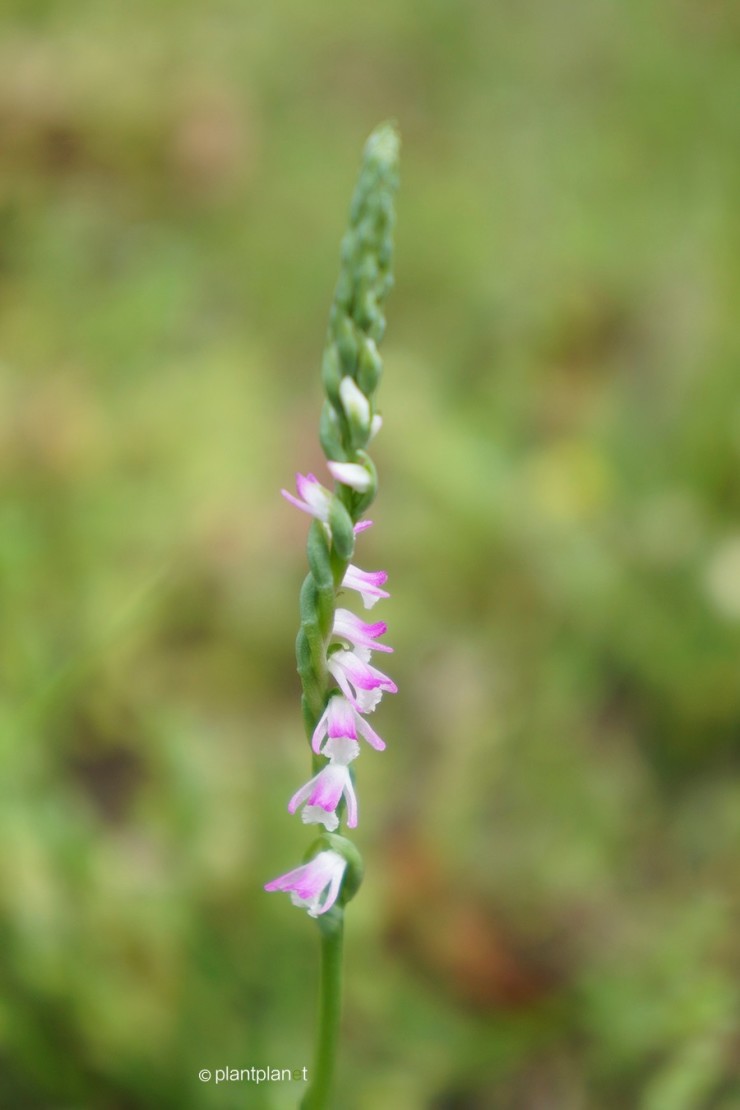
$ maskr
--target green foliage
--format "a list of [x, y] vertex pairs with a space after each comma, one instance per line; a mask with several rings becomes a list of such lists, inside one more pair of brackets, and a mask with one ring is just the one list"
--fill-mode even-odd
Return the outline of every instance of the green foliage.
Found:
[[[283, 802], [305, 772], [291, 646], [306, 524], [277, 495], [299, 465], [328, 482], [307, 417], [322, 405], [317, 357], [360, 140], [378, 118], [398, 118], [405, 142], [397, 276], [382, 392], [385, 426], [372, 447], [384, 482], [373, 529], [362, 538], [368, 565], [389, 568], [398, 697], [383, 702], [388, 753], [364, 765], [366, 796], [385, 800], [361, 813], [367, 879], [353, 904], [339, 1105], [359, 1110], [460, 1107], [727, 1110], [738, 1103], [736, 882], [740, 833], [737, 731], [740, 708], [738, 333], [737, 17], [731, 5], [434, 3], [203, 5], [6, 4], [0, 50], [0, 316], [1, 864], [0, 1106], [38, 1110], [295, 1106], [303, 1084], [217, 1087], [197, 1080], [200, 1067], [301, 1066], [310, 1060], [316, 938], [260, 885], [286, 865], [297, 832]], [[373, 295], [383, 267], [337, 297], [358, 304], [340, 352], [367, 393], [377, 386]], [[324, 409], [322, 445], [345, 452], [347, 428]]]

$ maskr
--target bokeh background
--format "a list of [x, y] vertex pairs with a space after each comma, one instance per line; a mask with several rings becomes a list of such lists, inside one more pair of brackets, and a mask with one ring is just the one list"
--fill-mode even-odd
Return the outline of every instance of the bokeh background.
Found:
[[0, 587], [2, 594], [0, 741], [0, 1104], [4, 1110], [180, 1110], [294, 1107], [303, 1085], [200, 1084], [199, 1068], [310, 1065], [317, 966], [316, 927], [261, 884], [299, 861], [309, 836], [284, 803], [308, 772], [293, 654], [307, 521], [278, 497], [297, 469], [325, 474], [317, 443], [320, 355], [345, 218], [365, 135], [383, 118], [397, 118], [404, 136], [395, 290], [389, 304], [377, 458], [382, 486], [359, 562], [390, 570], [390, 669], [401, 690], [375, 714], [388, 752], [365, 751], [358, 767], [367, 881], [349, 914], [345, 1023], [337, 1102], [345, 1110], [728, 1110], [739, 1105], [740, 576], [739, 233], [740, 14], [732, 2], [390, 0], [341, 5], [322, 0], [97, 3], [6, 0], [0, 18]]

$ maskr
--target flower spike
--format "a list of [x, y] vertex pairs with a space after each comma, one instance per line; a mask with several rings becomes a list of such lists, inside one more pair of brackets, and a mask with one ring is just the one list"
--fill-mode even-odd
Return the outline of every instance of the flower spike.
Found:
[[313, 474], [296, 474], [296, 494], [282, 489], [284, 499], [311, 518], [307, 548], [309, 572], [300, 592], [300, 627], [296, 642], [296, 657], [302, 688], [302, 710], [312, 749], [313, 775], [291, 797], [287, 808], [292, 815], [300, 809], [303, 823], [320, 826], [320, 839], [307, 863], [266, 883], [265, 890], [289, 892], [293, 903], [321, 921], [322, 957], [320, 1024], [312, 1083], [303, 1104], [317, 1109], [328, 1106], [338, 1024], [342, 936], [345, 906], [357, 892], [362, 878], [362, 860], [354, 844], [339, 831], [342, 823], [353, 830], [359, 821], [354, 771], [363, 740], [378, 752], [386, 745], [365, 718], [374, 711], [384, 694], [397, 692], [395, 682], [369, 663], [373, 651], [389, 653], [394, 649], [378, 640], [386, 633], [385, 621], [367, 622], [336, 602], [340, 590], [355, 591], [366, 610], [387, 597], [385, 571], [365, 572], [352, 563], [356, 537], [373, 523], [363, 518], [377, 494], [378, 473], [366, 449], [382, 425], [375, 398], [383, 367], [378, 349], [385, 330], [384, 301], [392, 285], [394, 195], [397, 184], [399, 140], [393, 125], [378, 127], [366, 144], [360, 176], [350, 211], [349, 226], [342, 242], [340, 273], [332, 305], [321, 373], [325, 397], [319, 425], [319, 437], [335, 487], [332, 492]]

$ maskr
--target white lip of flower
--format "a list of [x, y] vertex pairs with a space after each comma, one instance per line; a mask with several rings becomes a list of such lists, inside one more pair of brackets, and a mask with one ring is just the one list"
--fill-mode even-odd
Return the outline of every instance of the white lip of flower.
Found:
[[356, 738], [345, 736], [338, 737], [334, 736], [328, 738], [324, 746], [322, 754], [333, 762], [347, 766], [359, 756], [360, 752], [360, 746]]
[[340, 381], [339, 394], [344, 410], [348, 418], [366, 429], [371, 425], [370, 405], [367, 399], [357, 385], [353, 378], [346, 376]]
[[365, 466], [355, 463], [345, 463], [329, 461], [327, 467], [336, 481], [353, 489], [358, 492], [365, 492], [370, 488], [372, 481], [370, 473]]
[[383, 422], [382, 416], [376, 413], [371, 419], [369, 441], [372, 441], [381, 429]]
[[339, 819], [336, 812], [327, 812], [318, 805], [311, 805], [307, 804], [303, 808], [301, 815], [302, 822], [307, 825], [314, 824], [321, 824], [329, 832], [335, 832], [339, 826]]
[[357, 689], [355, 695], [355, 701], [359, 712], [366, 714], [374, 711], [382, 699], [382, 690], [379, 688], [372, 690]]

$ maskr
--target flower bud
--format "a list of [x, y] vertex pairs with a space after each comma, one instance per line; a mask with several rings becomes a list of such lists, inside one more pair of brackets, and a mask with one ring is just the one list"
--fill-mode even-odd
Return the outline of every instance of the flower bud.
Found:
[[344, 411], [350, 424], [356, 426], [361, 433], [366, 436], [371, 424], [371, 414], [368, 400], [351, 377], [345, 376], [341, 381], [339, 388], [339, 394]]
[[343, 463], [328, 461], [327, 466], [336, 481], [360, 493], [365, 493], [372, 486], [373, 476], [366, 466], [355, 463]]
[[374, 393], [378, 385], [382, 371], [382, 362], [375, 341], [367, 335], [361, 343], [359, 357], [357, 378], [360, 389], [369, 397]]

